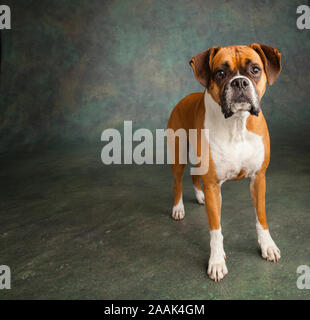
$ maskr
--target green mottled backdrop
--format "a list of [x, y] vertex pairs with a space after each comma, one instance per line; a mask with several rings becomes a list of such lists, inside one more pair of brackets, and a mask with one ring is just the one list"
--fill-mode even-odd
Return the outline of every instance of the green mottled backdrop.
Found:
[[196, 1], [178, 0], [174, 1], [152, 0], [53, 0], [6, 0], [12, 11], [12, 31], [2, 31], [2, 56], [0, 134], [0, 152], [5, 153], [16, 150], [31, 149], [39, 145], [49, 145], [78, 142], [83, 143], [99, 143], [102, 130], [109, 127], [122, 127], [123, 120], [135, 120], [135, 125], [148, 128], [165, 127], [168, 116], [174, 105], [188, 93], [204, 89], [194, 80], [188, 61], [193, 55], [214, 45], [248, 44], [256, 41], [275, 46], [283, 52], [283, 73], [272, 89], [267, 91], [263, 105], [272, 133], [284, 137], [290, 129], [295, 128], [298, 135], [304, 134], [310, 119], [309, 91], [310, 75], [310, 30], [296, 30], [296, 11], [297, 5], [310, 3], [306, 1], [283, 0], [279, 1], [216, 1], [206, 0]]

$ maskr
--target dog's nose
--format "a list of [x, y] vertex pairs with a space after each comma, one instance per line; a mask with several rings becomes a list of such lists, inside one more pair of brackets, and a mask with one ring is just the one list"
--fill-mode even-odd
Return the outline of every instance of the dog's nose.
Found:
[[239, 90], [246, 89], [249, 85], [250, 83], [249, 82], [246, 78], [240, 77], [239, 78], [235, 78], [231, 83], [231, 86], [236, 88], [241, 89]]

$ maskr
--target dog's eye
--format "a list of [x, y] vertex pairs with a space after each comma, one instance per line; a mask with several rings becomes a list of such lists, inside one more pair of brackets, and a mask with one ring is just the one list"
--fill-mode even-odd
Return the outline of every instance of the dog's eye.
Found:
[[258, 74], [260, 72], [260, 68], [257, 66], [253, 66], [251, 72], [254, 74]]
[[220, 80], [224, 79], [226, 76], [226, 74], [224, 70], [217, 70], [215, 74], [215, 77]]

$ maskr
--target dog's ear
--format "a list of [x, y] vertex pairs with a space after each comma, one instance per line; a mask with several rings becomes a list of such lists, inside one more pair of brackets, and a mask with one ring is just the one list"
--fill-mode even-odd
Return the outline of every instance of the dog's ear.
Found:
[[265, 71], [267, 78], [268, 83], [270, 86], [275, 82], [279, 75], [281, 71], [281, 52], [277, 49], [276, 48], [261, 44], [254, 43], [248, 46], [250, 47], [256, 51], [259, 55], [264, 65]]
[[191, 59], [189, 63], [193, 69], [194, 74], [196, 78], [204, 87], [209, 88], [211, 77], [211, 70], [210, 68], [212, 60], [218, 51], [219, 51], [220, 47], [213, 47], [209, 49], [196, 55]]

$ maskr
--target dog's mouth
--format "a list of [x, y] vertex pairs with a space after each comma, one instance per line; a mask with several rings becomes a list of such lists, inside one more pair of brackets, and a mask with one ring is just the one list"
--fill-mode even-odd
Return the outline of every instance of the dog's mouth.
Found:
[[231, 92], [230, 87], [226, 86], [221, 97], [221, 107], [224, 117], [228, 118], [239, 112], [248, 111], [252, 115], [258, 116], [260, 111], [261, 111], [259, 101], [256, 92], [253, 94], [246, 94], [242, 92], [237, 95]]
[[238, 97], [234, 99], [233, 103], [251, 103], [250, 98], [242, 93], [238, 96]]

